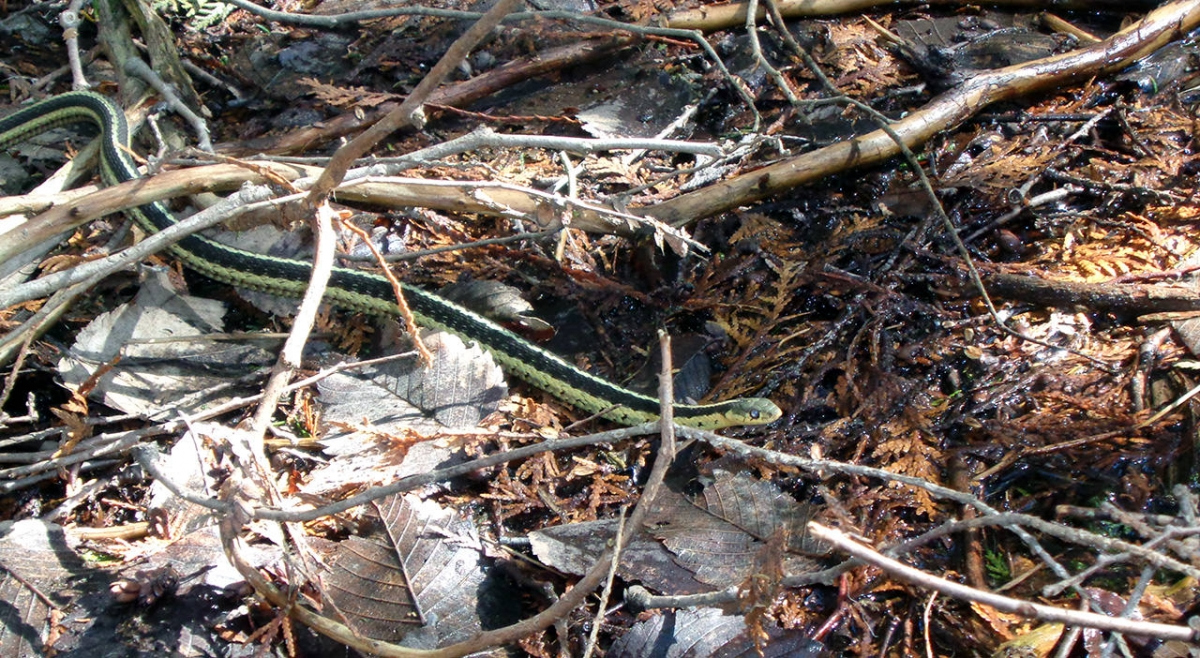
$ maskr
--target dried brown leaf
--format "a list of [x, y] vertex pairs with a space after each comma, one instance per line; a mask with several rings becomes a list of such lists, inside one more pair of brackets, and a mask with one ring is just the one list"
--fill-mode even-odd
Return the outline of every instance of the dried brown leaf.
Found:
[[344, 87], [323, 83], [314, 78], [301, 78], [300, 83], [308, 87], [311, 93], [318, 99], [335, 107], [346, 108], [354, 107], [363, 108], [372, 108], [390, 100], [396, 100], [396, 95], [373, 92], [364, 87]]

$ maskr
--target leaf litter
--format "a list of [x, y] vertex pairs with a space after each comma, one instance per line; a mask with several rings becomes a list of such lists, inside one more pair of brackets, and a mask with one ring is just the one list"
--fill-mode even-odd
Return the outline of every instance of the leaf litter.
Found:
[[[579, 360], [607, 374], [630, 372], [656, 324], [705, 335], [718, 369], [716, 397], [767, 394], [788, 412], [786, 422], [744, 439], [786, 454], [825, 457], [975, 491], [994, 506], [1052, 517], [1057, 505], [1109, 499], [1117, 508], [1102, 511], [1149, 539], [1138, 513], [1174, 513], [1168, 485], [1191, 480], [1190, 418], [1141, 423], [1192, 384], [1185, 348], [1170, 342], [1140, 355], [1147, 331], [1136, 319], [1077, 305], [1053, 310], [1026, 299], [997, 299], [1009, 325], [1042, 345], [1003, 333], [991, 324], [924, 200], [914, 201], [912, 172], [888, 167], [833, 176], [796, 194], [699, 221], [688, 229], [714, 253], [684, 260], [652, 258], [612, 236], [576, 237], [561, 242], [562, 269], [549, 256], [557, 245], [495, 245], [427, 257], [407, 273], [432, 289], [469, 276], [521, 284], [533, 299], [579, 299], [567, 332], [584, 333], [592, 349]], [[1168, 277], [1195, 250], [1190, 117], [1186, 102], [1139, 93], [1099, 84], [1064, 88], [995, 112], [933, 139], [922, 154], [947, 211], [987, 276], [1004, 273], [1101, 284], [1123, 277]], [[371, 537], [398, 564], [378, 572], [333, 561], [340, 585], [357, 596], [371, 588], [344, 584], [359, 576], [380, 584], [422, 545], [457, 556], [439, 564], [426, 590], [405, 581], [384, 608], [403, 620], [416, 592], [445, 593], [462, 606], [426, 617], [455, 622], [423, 629], [412, 642], [440, 644], [483, 628], [471, 597], [449, 579], [448, 564], [470, 563], [467, 581], [486, 573], [504, 538], [529, 537], [539, 558], [564, 572], [579, 573], [612, 533], [614, 512], [636, 499], [639, 478], [652, 453], [649, 441], [632, 440], [605, 448], [542, 455], [456, 479], [421, 495], [378, 502], [378, 520], [362, 510], [311, 528], [348, 536], [331, 556]], [[844, 474], [804, 475], [766, 460], [747, 459], [756, 476], [714, 468], [709, 452], [680, 475], [685, 492], [663, 493], [664, 524], [641, 529], [617, 574], [667, 593], [754, 582], [756, 574], [792, 574], [803, 522], [811, 516], [882, 544], [907, 540], [963, 513], [926, 490]], [[493, 369], [470, 356], [425, 383], [384, 366], [326, 379], [312, 412], [296, 396], [279, 458], [318, 438], [324, 451], [283, 463], [299, 471], [275, 478], [279, 489], [312, 505], [480, 454], [510, 449], [564, 434], [561, 405], [537, 395], [511, 399]], [[983, 651], [1026, 631], [1017, 620], [938, 599], [923, 619], [911, 612], [928, 597], [921, 590], [861, 571], [848, 572], [837, 589], [812, 585], [813, 608], [799, 604], [797, 593], [762, 589], [770, 604], [766, 619], [709, 608], [648, 615], [613, 612], [610, 655], [632, 655], [648, 646], [698, 647], [709, 628], [729, 633], [694, 655], [750, 655], [755, 647], [802, 654], [818, 641], [837, 651], [885, 652], [887, 620], [906, 620], [904, 647], [921, 643], [920, 624], [945, 629], [931, 650], [958, 646], [969, 636]], [[423, 21], [403, 19], [355, 68], [334, 70], [336, 84], [302, 71], [311, 46], [244, 70], [261, 88], [290, 104], [294, 115], [263, 113], [236, 125], [238, 141], [305, 116], [328, 117], [355, 102], [364, 112], [420, 74], [410, 63]], [[863, 19], [801, 21], [801, 36], [823, 46], [812, 53], [845, 91], [888, 107], [904, 107], [922, 82]], [[1024, 548], [1004, 530], [988, 529], [982, 543], [963, 536], [936, 548], [915, 548], [907, 557], [931, 573], [956, 576], [962, 568], [945, 546], [986, 553], [992, 566], [980, 588], [1015, 580], [1016, 595], [1034, 599], [1051, 578], [1042, 566], [1007, 574], [1003, 564], [1028, 566]], [[671, 197], [681, 163], [653, 153], [638, 163], [596, 157], [583, 177], [586, 195], [636, 205]], [[404, 223], [413, 248], [436, 247], [509, 233], [507, 221], [430, 211], [414, 219], [379, 208], [371, 221], [388, 228]], [[455, 157], [423, 171], [428, 176], [503, 176], [529, 185], [568, 178], [552, 154], [522, 150], [482, 162], [478, 154]], [[613, 99], [572, 96], [571, 75], [488, 112], [572, 114], [567, 108], [601, 107]], [[98, 386], [95, 402], [136, 414], [158, 410], [177, 393], [138, 361], [138, 402], [118, 402], [109, 383]], [[244, 57], [252, 42], [271, 51], [310, 36], [303, 29], [257, 36], [245, 14], [233, 13], [221, 37]], [[701, 103], [692, 135], [745, 125], [746, 113], [724, 98]], [[1106, 570], [1096, 598], [1121, 608], [1134, 576], [1119, 566]], [[530, 654], [546, 655], [581, 638], [547, 631], [520, 644]], [[77, 354], [94, 357], [92, 370], [63, 379], [77, 390], [117, 355], [81, 344]], [[221, 442], [182, 451], [209, 468], [225, 468]], [[1163, 604], [1148, 612], [1172, 623], [1194, 600], [1194, 587], [1181, 586], [1175, 611]], [[368, 612], [330, 596], [331, 606], [369, 635]], [[404, 519], [437, 521], [401, 542], [386, 535]], [[86, 420], [100, 411], [75, 406], [70, 421], [87, 449]], [[975, 60], [954, 59], [946, 82], [971, 76]], [[665, 44], [670, 66], [687, 76], [685, 49]], [[126, 333], [110, 317], [78, 337]], [[415, 132], [389, 145], [405, 152], [433, 137]], [[759, 86], [762, 108], [782, 112], [782, 96]], [[875, 15], [876, 22], [908, 37], [895, 16]], [[635, 18], [655, 11], [655, 4], [619, 6]], [[495, 438], [457, 434], [482, 423]], [[830, 618], [844, 620], [832, 634], [815, 633]], [[531, 573], [567, 588], [569, 582], [539, 569]], [[171, 325], [167, 333], [193, 333], [195, 326]], [[817, 127], [844, 134], [851, 122]], [[383, 534], [354, 534], [360, 522]], [[799, 67], [791, 68], [793, 81], [810, 80]], [[264, 531], [261, 546], [284, 540]], [[973, 33], [961, 44], [988, 46]]]

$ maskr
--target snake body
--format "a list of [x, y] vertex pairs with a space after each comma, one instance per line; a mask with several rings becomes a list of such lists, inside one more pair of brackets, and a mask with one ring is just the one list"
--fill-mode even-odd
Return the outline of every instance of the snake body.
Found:
[[[403, 284], [403, 291], [419, 325], [451, 332], [488, 350], [506, 371], [580, 409], [629, 426], [659, 418], [659, 400], [623, 388], [580, 369], [476, 313], [419, 288]], [[100, 171], [105, 184], [113, 185], [137, 179], [140, 175], [128, 151], [129, 129], [123, 112], [108, 98], [92, 92], [71, 92], [46, 99], [0, 119], [0, 149], [25, 140], [51, 129], [75, 123], [92, 123], [100, 132]], [[304, 261], [275, 257], [234, 248], [194, 234], [173, 245], [170, 251], [190, 269], [220, 282], [289, 297], [302, 297], [310, 277], [311, 264]], [[338, 307], [383, 316], [399, 315], [393, 288], [385, 277], [369, 272], [335, 266], [324, 299]], [[708, 429], [770, 423], [782, 415], [777, 406], [765, 398], [742, 398], [711, 404], [675, 404], [672, 410], [677, 423]], [[147, 232], [157, 232], [175, 224], [175, 218], [165, 206], [156, 202], [127, 211]]]

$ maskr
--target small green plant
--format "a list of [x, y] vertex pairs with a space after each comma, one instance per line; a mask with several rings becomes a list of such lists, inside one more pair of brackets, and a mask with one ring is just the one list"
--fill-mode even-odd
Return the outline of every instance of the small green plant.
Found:
[[998, 551], [989, 549], [984, 552], [985, 569], [990, 580], [995, 583], [1005, 583], [1011, 580], [1012, 575], [1008, 561], [1002, 553]]
[[119, 564], [123, 562], [121, 558], [112, 554], [88, 548], [81, 548], [78, 553], [86, 563], [93, 565], [101, 565], [103, 566]]

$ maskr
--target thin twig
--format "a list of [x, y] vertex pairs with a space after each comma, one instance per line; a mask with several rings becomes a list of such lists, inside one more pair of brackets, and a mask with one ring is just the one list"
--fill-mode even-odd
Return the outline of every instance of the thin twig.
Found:
[[[332, 272], [336, 250], [336, 240], [332, 226], [333, 209], [323, 199], [314, 209], [314, 222], [315, 242], [311, 273], [307, 288], [295, 315], [293, 327], [273, 369], [272, 374], [265, 387], [253, 420], [251, 434], [248, 438], [252, 454], [262, 470], [261, 475], [265, 476], [270, 472], [263, 445], [267, 426], [272, 422], [280, 399], [284, 393], [292, 375], [300, 367], [303, 351], [316, 320]], [[273, 482], [273, 478], [265, 477], [264, 482]]]
[[[591, 628], [582, 658], [591, 658], [597, 645], [600, 630], [603, 625], [603, 619], [608, 614], [607, 605], [612, 592], [614, 582], [618, 569], [621, 555], [619, 551], [614, 551], [609, 570], [597, 604], [596, 612], [593, 616]], [[622, 546], [626, 544], [625, 535], [627, 531], [626, 520], [626, 508], [622, 507], [619, 514], [614, 541], [614, 546]]]
[[852, 540], [845, 534], [812, 521], [808, 527], [813, 536], [830, 544], [862, 561], [882, 569], [903, 580], [958, 599], [986, 604], [1002, 611], [1050, 622], [1056, 622], [1136, 635], [1157, 637], [1161, 639], [1194, 642], [1200, 640], [1200, 635], [1188, 627], [1110, 617], [1106, 615], [1069, 610], [1010, 598], [979, 590], [930, 575], [885, 556], [870, 548]]
[[78, 36], [78, 27], [81, 21], [79, 13], [84, 0], [71, 0], [67, 8], [60, 13], [58, 21], [63, 30], [63, 38], [67, 49], [69, 68], [72, 74], [72, 89], [77, 91], [88, 90], [90, 86], [82, 69], [81, 57], [79, 53]]
[[131, 75], [135, 75], [145, 81], [158, 91], [163, 100], [178, 114], [182, 117], [191, 125], [196, 137], [198, 148], [209, 153], [213, 151], [210, 134], [205, 120], [199, 116], [185, 103], [178, 96], [168, 84], [140, 58], [132, 57], [124, 63], [125, 71]]
[[[744, 26], [750, 42], [752, 56], [774, 82], [779, 89], [793, 107], [800, 106], [800, 101], [783, 75], [767, 58], [762, 49], [757, 26], [758, 0], [748, 0], [750, 9], [747, 13]], [[775, 28], [781, 32], [787, 32], [786, 24], [777, 20]], [[758, 132], [758, 126], [754, 125], [753, 132]]]
[[383, 255], [367, 232], [351, 222], [345, 222], [341, 224], [360, 238], [380, 267], [383, 275], [391, 284], [400, 314], [405, 323], [407, 332], [412, 338], [416, 349], [424, 366], [429, 368], [432, 364], [434, 357], [421, 338], [416, 319], [408, 304], [404, 294], [402, 285], [392, 270], [388, 267]]
[[253, 211], [270, 208], [301, 199], [303, 195], [291, 195], [275, 199], [271, 198], [272, 191], [263, 185], [242, 190], [213, 206], [152, 235], [134, 246], [100, 260], [92, 261], [62, 272], [47, 275], [33, 281], [0, 293], [0, 309], [43, 297], [79, 282], [109, 275], [126, 268], [190, 235], [229, 219]]
[[[338, 514], [383, 498], [434, 483], [447, 481], [453, 478], [543, 453], [565, 451], [587, 446], [612, 443], [658, 432], [657, 422], [565, 439], [552, 439], [475, 459], [461, 464], [424, 473], [407, 476], [387, 485], [374, 487], [344, 500], [317, 508], [300, 510], [271, 507], [257, 507], [251, 518], [285, 522], [307, 522]], [[143, 467], [175, 494], [191, 502], [213, 510], [228, 511], [223, 503], [188, 492], [157, 467], [156, 462], [160, 453], [154, 445], [143, 445], [134, 450], [134, 456]]]

